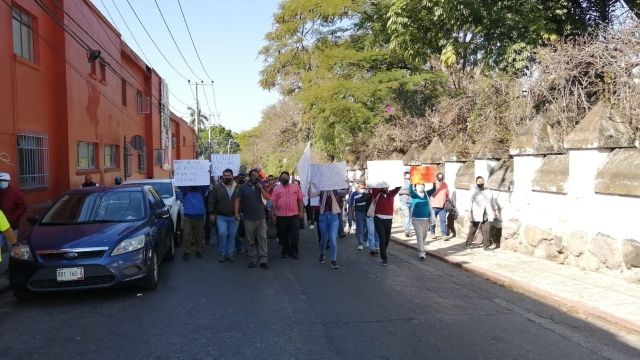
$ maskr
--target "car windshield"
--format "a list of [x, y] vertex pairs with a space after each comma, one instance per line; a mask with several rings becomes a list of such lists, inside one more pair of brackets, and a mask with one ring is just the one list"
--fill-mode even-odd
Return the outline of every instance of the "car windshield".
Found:
[[112, 192], [82, 193], [65, 195], [55, 203], [43, 218], [41, 225], [66, 225], [100, 223], [123, 222], [142, 220], [145, 215], [144, 210], [144, 206], [148, 202], [143, 200], [143, 194], [139, 191], [110, 191]]
[[174, 196], [173, 191], [173, 187], [171, 183], [165, 182], [156, 182], [142, 183], [137, 182], [133, 183], [126, 183], [129, 184], [141, 185], [143, 186], [145, 185], [153, 187], [161, 198], [164, 199], [168, 199], [173, 197]]

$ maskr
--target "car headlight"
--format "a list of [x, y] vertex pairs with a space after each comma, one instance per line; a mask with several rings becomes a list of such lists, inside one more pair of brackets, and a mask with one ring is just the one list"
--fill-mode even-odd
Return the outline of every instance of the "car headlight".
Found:
[[32, 253], [28, 245], [21, 244], [19, 247], [19, 248], [21, 255], [18, 259], [21, 260], [31, 260], [32, 262], [33, 258]]
[[113, 251], [111, 255], [112, 256], [118, 255], [134, 251], [143, 248], [145, 244], [145, 235], [141, 235], [136, 237], [122, 241]]

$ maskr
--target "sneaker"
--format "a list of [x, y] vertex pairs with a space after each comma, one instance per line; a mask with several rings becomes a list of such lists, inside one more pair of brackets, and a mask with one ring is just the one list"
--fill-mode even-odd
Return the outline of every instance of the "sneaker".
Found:
[[359, 250], [363, 250], [364, 247], [361, 245], [359, 245], [357, 249]]
[[335, 261], [331, 261], [331, 267], [334, 269], [339, 269], [339, 266], [338, 266], [336, 261], [334, 260]]
[[266, 263], [261, 263], [260, 266], [262, 269], [268, 269], [271, 267], [267, 264], [269, 263], [264, 262]]
[[196, 252], [196, 258], [202, 258], [203, 255], [202, 252]]
[[313, 225], [309, 225], [308, 228], [311, 229], [315, 229], [315, 226]]
[[323, 254], [321, 254], [319, 258], [319, 262], [322, 264], [326, 263], [325, 262], [325, 255]]
[[383, 266], [387, 266], [388, 262], [388, 260], [383, 260], [381, 265]]
[[235, 262], [235, 258], [232, 256], [228, 256], [226, 260], [229, 262]]
[[249, 264], [249, 268], [254, 268], [256, 267], [256, 263], [254, 262], [250, 262]]
[[218, 258], [218, 262], [222, 263], [226, 261], [226, 260], [225, 256], [221, 255], [219, 255]]
[[190, 255], [190, 253], [183, 253], [182, 259], [186, 261], [187, 260], [189, 259]]
[[420, 255], [419, 258], [421, 260], [425, 260], [425, 255]]
[[375, 256], [376, 255], [376, 251], [374, 250], [370, 250], [370, 255]]
[[282, 258], [287, 258], [290, 256], [287, 254], [282, 254]]
[[411, 233], [409, 232], [405, 232], [405, 237], [409, 238], [411, 235]]

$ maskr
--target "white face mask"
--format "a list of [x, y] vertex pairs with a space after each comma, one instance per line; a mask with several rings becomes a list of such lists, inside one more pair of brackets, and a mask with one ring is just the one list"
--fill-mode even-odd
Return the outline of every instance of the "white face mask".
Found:
[[366, 191], [366, 189], [359, 189], [358, 191], [361, 193], [365, 193]]
[[409, 175], [405, 175], [405, 179], [408, 180], [410, 180], [411, 176]]
[[419, 193], [424, 193], [425, 191], [425, 186], [423, 185], [417, 185], [416, 187], [416, 191]]
[[9, 184], [9, 182], [1, 181], [0, 184], [0, 189], [4, 189], [8, 188]]

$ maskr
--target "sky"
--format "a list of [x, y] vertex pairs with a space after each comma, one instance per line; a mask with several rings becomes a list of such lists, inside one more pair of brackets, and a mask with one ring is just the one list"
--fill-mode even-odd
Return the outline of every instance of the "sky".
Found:
[[[185, 77], [193, 83], [201, 81], [208, 85], [214, 80], [214, 86], [198, 87], [202, 114], [219, 114], [220, 123], [235, 132], [242, 132], [258, 125], [262, 110], [268, 105], [277, 101], [279, 94], [262, 90], [258, 85], [259, 73], [264, 63], [257, 53], [265, 43], [264, 36], [271, 29], [272, 17], [280, 0], [251, 0], [235, 1], [213, 0], [180, 0], [191, 33], [204, 67], [201, 65], [191, 40], [177, 0], [156, 0], [186, 62], [181, 56], [162, 18], [154, 0], [91, 0], [104, 16], [116, 26], [125, 42], [144, 60], [146, 56], [148, 62], [167, 82], [171, 92], [170, 101], [172, 111], [188, 120], [187, 105], [195, 105], [194, 87], [189, 85]], [[140, 20], [136, 18], [129, 4], [133, 6]], [[152, 41], [145, 31], [140, 21], [151, 35]], [[168, 59], [176, 70], [171, 67], [162, 54]], [[126, 25], [131, 29], [132, 35]]]

